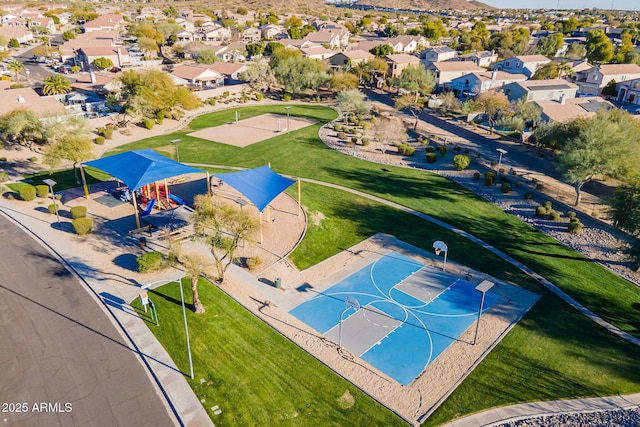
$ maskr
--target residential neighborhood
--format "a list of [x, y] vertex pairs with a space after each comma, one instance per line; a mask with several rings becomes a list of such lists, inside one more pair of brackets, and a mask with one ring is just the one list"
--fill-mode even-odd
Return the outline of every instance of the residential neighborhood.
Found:
[[190, 425], [516, 426], [631, 426], [640, 424], [640, 125], [640, 11], [613, 4], [568, 10], [562, 3], [503, 9], [479, 2], [451, 1], [447, 8], [429, 0], [417, 9], [414, 3], [308, 1], [288, 4], [170, 2], [2, 3], [0, 9], [0, 230], [5, 242], [0, 248], [0, 364], [6, 374], [0, 385], [1, 419], [8, 425]]

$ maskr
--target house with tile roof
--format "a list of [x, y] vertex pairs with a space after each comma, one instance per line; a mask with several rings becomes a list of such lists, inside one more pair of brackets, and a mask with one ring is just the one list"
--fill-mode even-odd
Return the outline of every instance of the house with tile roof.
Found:
[[474, 97], [489, 90], [501, 88], [508, 84], [519, 81], [526, 81], [527, 77], [523, 74], [515, 74], [494, 70], [492, 71], [474, 72], [452, 79], [449, 86], [456, 96], [461, 97]]
[[595, 66], [582, 72], [576, 73], [574, 82], [579, 86], [579, 93], [583, 94], [600, 95], [605, 86], [612, 81], [619, 83], [640, 78], [640, 66], [633, 64], [606, 64]]
[[191, 65], [181, 64], [173, 67], [169, 74], [177, 85], [199, 87], [215, 88], [224, 85], [224, 76], [204, 65]]
[[405, 68], [412, 66], [416, 67], [420, 65], [420, 59], [415, 56], [402, 53], [403, 54], [394, 54], [386, 55], [384, 59], [388, 64], [388, 75], [393, 78], [396, 78], [400, 76]]
[[531, 80], [515, 82], [505, 85], [502, 89], [509, 101], [516, 101], [523, 99], [530, 101], [557, 100], [557, 101], [575, 98], [578, 86], [563, 79], [552, 79], [548, 80]]
[[426, 67], [429, 71], [433, 72], [436, 78], [436, 89], [443, 90], [448, 88], [454, 79], [473, 73], [482, 73], [486, 71], [486, 69], [479, 67], [472, 62], [452, 61], [447, 61], [443, 62], [435, 62], [430, 64]]
[[426, 49], [420, 52], [420, 57], [422, 61], [425, 66], [431, 63], [436, 62], [441, 62], [449, 60], [455, 58], [458, 52], [446, 45], [441, 45], [439, 46], [433, 46]]
[[81, 27], [85, 33], [96, 31], [105, 30], [111, 30], [118, 31], [124, 28], [127, 24], [122, 15], [116, 14], [104, 14], [91, 21], [84, 23]]
[[518, 74], [523, 74], [530, 78], [540, 67], [552, 61], [544, 55], [520, 55], [494, 63], [490, 69]]
[[0, 116], [5, 115], [10, 112], [19, 109], [23, 109], [33, 111], [38, 117], [43, 118], [66, 115], [67, 111], [62, 103], [51, 97], [42, 97], [33, 88], [18, 88], [16, 89], [7, 89], [0, 91]]
[[565, 123], [579, 117], [588, 118], [594, 117], [598, 111], [605, 109], [606, 110], [615, 108], [613, 104], [600, 97], [577, 98], [554, 100], [543, 100], [533, 101], [542, 111], [540, 120], [546, 122], [556, 122]]
[[358, 50], [354, 50], [350, 51], [345, 51], [336, 53], [328, 59], [331, 66], [337, 68], [341, 68], [347, 66], [353, 67], [374, 57], [370, 52]]

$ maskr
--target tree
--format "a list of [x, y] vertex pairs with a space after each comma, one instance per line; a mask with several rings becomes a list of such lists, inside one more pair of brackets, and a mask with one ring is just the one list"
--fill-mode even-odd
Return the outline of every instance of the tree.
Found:
[[621, 36], [621, 42], [618, 46], [615, 53], [614, 62], [621, 63], [625, 63], [627, 56], [630, 52], [634, 52], [634, 45], [631, 39], [631, 34], [627, 32], [623, 32]]
[[140, 37], [137, 42], [142, 52], [148, 57], [156, 57], [159, 50], [157, 43], [153, 38], [145, 37]]
[[462, 107], [461, 103], [457, 98], [453, 92], [446, 92], [439, 95], [438, 98], [441, 102], [439, 109], [446, 111], [459, 111]]
[[393, 47], [385, 43], [386, 44], [381, 44], [376, 46], [372, 48], [369, 52], [377, 57], [381, 58], [387, 56], [385, 55], [391, 54], [394, 52]]
[[277, 66], [273, 69], [275, 77], [279, 84], [283, 85], [286, 91], [293, 93], [302, 93], [309, 89], [314, 90], [329, 79], [326, 69], [326, 65], [318, 60], [297, 56], [293, 56], [277, 62]]
[[64, 94], [68, 93], [71, 89], [71, 85], [69, 80], [65, 77], [58, 74], [48, 76], [44, 79], [42, 89], [43, 94], [47, 95]]
[[68, 41], [76, 38], [75, 33], [72, 31], [64, 31], [62, 35], [62, 37], [64, 41]]
[[516, 116], [522, 119], [525, 124], [531, 124], [531, 127], [535, 127], [540, 119], [542, 114], [542, 109], [532, 102], [527, 102], [527, 100], [521, 97], [514, 105], [514, 111]]
[[490, 125], [490, 133], [493, 134], [496, 121], [501, 113], [509, 108], [509, 101], [504, 93], [496, 91], [487, 91], [478, 95], [474, 102], [475, 109], [484, 113]]
[[601, 94], [609, 97], [616, 98], [618, 94], [618, 92], [616, 88], [616, 82], [614, 78], [607, 83], [603, 89], [602, 88]]
[[626, 183], [616, 188], [611, 200], [609, 213], [615, 227], [637, 236], [640, 232], [640, 181], [635, 181], [630, 183]]
[[417, 127], [419, 119], [417, 112], [421, 111], [424, 107], [424, 101], [422, 98], [414, 96], [413, 94], [407, 93], [396, 98], [394, 108], [399, 111], [405, 109], [409, 109], [414, 118], [414, 124], [413, 129], [415, 130]]
[[429, 95], [435, 86], [436, 80], [434, 74], [426, 69], [421, 63], [419, 66], [409, 66], [405, 68], [400, 76], [394, 80], [394, 85], [409, 92], [413, 93], [416, 100], [416, 103], [420, 95]]
[[329, 85], [331, 89], [335, 92], [347, 91], [351, 89], [357, 89], [359, 85], [358, 77], [353, 74], [349, 73], [341, 72], [335, 72], [331, 77], [329, 81]]
[[373, 76], [378, 75], [385, 76], [388, 70], [388, 65], [384, 59], [378, 57], [374, 57], [364, 62], [360, 62], [355, 68], [354, 66], [353, 72], [357, 74], [361, 83], [367, 82], [371, 83]]
[[531, 78], [533, 80], [540, 80], [555, 79], [559, 77], [558, 62], [552, 61], [548, 63], [543, 65], [536, 70], [534, 74]]
[[17, 60], [13, 59], [7, 65], [7, 69], [15, 74], [17, 82], [18, 80], [19, 82], [19, 72], [21, 72], [25, 70], [24, 64], [21, 62]]
[[348, 90], [339, 92], [336, 97], [337, 103], [337, 108], [340, 113], [348, 115], [349, 114], [364, 114], [369, 113], [370, 105], [363, 93], [356, 89]]
[[38, 117], [33, 111], [25, 109], [16, 109], [0, 117], [0, 133], [3, 137], [16, 142], [21, 145], [33, 150], [34, 141], [41, 139], [42, 135], [41, 128], [41, 123]]
[[47, 165], [52, 169], [58, 166], [63, 159], [73, 161], [74, 175], [77, 183], [80, 183], [77, 167], [77, 163], [93, 159], [94, 155], [92, 146], [90, 126], [88, 120], [82, 117], [76, 116], [65, 116], [46, 121], [42, 128], [42, 132], [43, 138], [47, 141], [47, 145], [44, 150], [43, 163]]
[[263, 91], [270, 90], [272, 86], [276, 84], [275, 76], [269, 64], [262, 62], [256, 62], [249, 64], [245, 71], [239, 74], [239, 78], [244, 81], [247, 82], [252, 89]]
[[628, 113], [622, 110], [613, 109], [598, 112], [595, 118], [586, 121], [580, 128], [577, 136], [567, 141], [557, 159], [558, 166], [564, 174], [565, 179], [575, 187], [576, 195], [575, 205], [579, 205], [581, 198], [581, 189], [583, 185], [598, 176], [606, 176], [623, 180], [637, 178], [640, 173], [640, 149], [637, 136], [640, 132], [640, 124]]
[[97, 68], [101, 70], [102, 70], [113, 67], [114, 65], [112, 60], [108, 58], [102, 57], [98, 58], [97, 58], [93, 61], [93, 65]]
[[198, 238], [207, 244], [214, 259], [217, 272], [217, 281], [222, 282], [227, 269], [235, 259], [235, 253], [241, 241], [250, 239], [252, 235], [258, 228], [259, 223], [246, 212], [238, 209], [227, 202], [207, 195], [198, 195], [195, 199], [195, 220], [194, 225]]
[[550, 56], [555, 56], [558, 51], [563, 45], [564, 41], [563, 38], [562, 33], [554, 33], [540, 39], [536, 47], [536, 52], [543, 55]]
[[212, 64], [216, 62], [218, 60], [216, 52], [212, 49], [203, 49], [198, 52], [196, 62], [200, 64]]
[[400, 118], [393, 116], [389, 117], [381, 116], [374, 121], [368, 130], [368, 134], [372, 137], [372, 143], [373, 147], [379, 149], [383, 155], [386, 153], [387, 148], [391, 145], [395, 145], [406, 142], [408, 137], [406, 127]]
[[258, 56], [258, 55], [262, 55], [265, 49], [265, 46], [261, 43], [250, 43], [246, 45], [246, 50], [250, 58], [251, 57]]
[[586, 47], [582, 44], [575, 42], [576, 43], [571, 43], [568, 48], [567, 52], [565, 56], [570, 59], [582, 59], [586, 57], [587, 52]]
[[185, 253], [182, 247], [178, 244], [174, 242], [169, 242], [169, 248], [168, 259], [170, 264], [175, 266], [177, 264], [181, 265], [191, 280], [191, 288], [193, 299], [194, 314], [200, 314], [205, 312], [205, 308], [199, 297], [198, 286], [199, 276], [208, 272], [211, 265], [210, 261], [205, 255], [197, 253]]
[[14, 38], [11, 38], [9, 41], [9, 47], [12, 48], [19, 48], [20, 46], [20, 44], [18, 40]]
[[614, 54], [612, 43], [603, 30], [592, 30], [587, 33], [586, 42], [586, 56], [589, 61], [594, 64], [607, 63], [612, 59]]

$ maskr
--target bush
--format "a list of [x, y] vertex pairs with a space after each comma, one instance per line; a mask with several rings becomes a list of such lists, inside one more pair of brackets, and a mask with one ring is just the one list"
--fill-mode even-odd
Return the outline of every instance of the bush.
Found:
[[410, 146], [407, 146], [404, 151], [404, 155], [410, 157], [412, 157], [413, 156], [415, 152], [415, 148]]
[[458, 154], [453, 157], [452, 162], [455, 168], [455, 169], [460, 171], [465, 169], [469, 167], [471, 161], [469, 157], [469, 156], [464, 155], [462, 154]]
[[38, 160], [38, 158], [34, 156], [35, 157], [30, 157], [28, 160], [33, 163], [36, 163]]
[[474, 180], [479, 180], [480, 178], [480, 172], [474, 172], [473, 177]]
[[351, 136], [351, 141], [354, 145], [355, 144], [358, 142], [358, 138], [357, 136], [353, 136], [352, 138]]
[[337, 136], [339, 139], [343, 139], [347, 136], [346, 135], [345, 133], [341, 131], [342, 132], [338, 132]]
[[408, 147], [408, 145], [406, 144], [400, 144], [398, 145], [397, 146], [397, 152], [400, 154], [405, 154], [406, 150]]
[[543, 206], [538, 206], [536, 209], [536, 214], [535, 212], [536, 217], [544, 217], [547, 213], [547, 211], [545, 207]]
[[3, 183], [8, 181], [9, 180], [9, 176], [7, 172], [1, 171], [0, 172], [0, 183]]
[[261, 93], [256, 93], [255, 96], [256, 101], [261, 101], [264, 97], [265, 96]]
[[150, 130], [154, 127], [155, 123], [155, 120], [146, 118], [148, 119], [146, 119], [143, 120], [143, 124], [146, 129]]
[[70, 214], [72, 219], [86, 218], [87, 214], [87, 208], [84, 206], [75, 206], [70, 209]]
[[97, 136], [94, 141], [96, 145], [103, 145], [105, 142], [105, 138], [102, 136]]
[[139, 256], [136, 260], [137, 262], [139, 272], [144, 273], [160, 270], [164, 268], [164, 261], [163, 254], [159, 252], [155, 251], [153, 252], [149, 252]]
[[49, 204], [47, 208], [49, 213], [51, 214], [55, 214], [57, 209], [59, 212], [59, 206], [56, 204]]
[[106, 127], [97, 127], [96, 130], [97, 134], [100, 135], [104, 136], [105, 128]]
[[493, 172], [489, 171], [484, 174], [484, 185], [487, 186], [491, 186], [495, 184], [496, 175], [495, 172]]
[[258, 268], [263, 265], [263, 260], [261, 257], [257, 256], [251, 256], [253, 257], [248, 257], [246, 260], [246, 265], [249, 270], [252, 271]]
[[447, 155], [446, 154], [448, 150], [446, 146], [442, 145], [438, 147], [438, 151], [441, 156]]
[[285, 93], [284, 95], [283, 93], [282, 100], [286, 102], [292, 101], [291, 100], [291, 94]]
[[85, 235], [91, 233], [93, 226], [93, 219], [89, 218], [77, 218], [72, 220], [72, 225], [74, 230], [76, 234], [81, 235]]
[[576, 213], [572, 211], [570, 211], [567, 213], [567, 217], [571, 220], [575, 218], [576, 218]]
[[547, 212], [547, 213], [551, 213], [552, 209], [552, 202], [550, 201], [546, 201], [541, 205], [544, 206], [546, 208]]
[[334, 124], [333, 127], [334, 131], [336, 131], [337, 132], [342, 130], [342, 126], [338, 124]]
[[555, 211], [551, 211], [549, 214], [549, 216], [550, 220], [557, 221], [560, 217], [561, 216], [559, 212]]
[[46, 185], [36, 185], [35, 188], [37, 197], [41, 198], [45, 198], [48, 197], [49, 193], [49, 187]]
[[434, 153], [435, 151], [435, 147], [433, 146], [427, 145], [425, 148], [427, 153]]
[[540, 182], [538, 182], [537, 184], [536, 182], [536, 186], [535, 188], [540, 191], [544, 190], [544, 184]]
[[568, 225], [568, 232], [571, 233], [578, 233], [582, 229], [583, 225], [580, 221], [576, 219], [575, 221], [570, 221]]
[[531, 200], [533, 196], [532, 193], [528, 192], [524, 194], [524, 199], [527, 200]]
[[510, 192], [512, 189], [510, 184], [506, 182], [502, 184], [500, 188], [501, 193], [505, 194]]
[[437, 155], [434, 153], [427, 153], [426, 156], [426, 162], [429, 163], [435, 163], [437, 160]]
[[25, 201], [31, 201], [35, 199], [36, 197], [36, 188], [30, 185], [22, 187], [19, 191], [18, 190], [21, 199]]
[[370, 142], [369, 138], [364, 137], [366, 138], [362, 138], [361, 142], [363, 146], [367, 146], [371, 143]]

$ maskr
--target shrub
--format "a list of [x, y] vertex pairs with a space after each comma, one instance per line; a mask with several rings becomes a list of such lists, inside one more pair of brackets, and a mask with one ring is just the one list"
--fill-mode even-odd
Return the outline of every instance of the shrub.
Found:
[[455, 169], [460, 171], [465, 169], [469, 167], [471, 161], [469, 157], [465, 155], [461, 154], [458, 154], [453, 157], [452, 162], [455, 168]]
[[415, 148], [410, 146], [407, 146], [404, 152], [405, 156], [411, 157], [413, 156], [415, 152]]
[[164, 268], [164, 261], [163, 254], [159, 252], [155, 251], [153, 252], [149, 252], [139, 256], [136, 260], [137, 262], [139, 272], [144, 273], [159, 270]]
[[538, 206], [536, 209], [536, 214], [535, 212], [536, 217], [542, 217], [546, 215], [547, 213], [546, 208], [543, 206]]
[[528, 192], [524, 194], [524, 199], [527, 200], [531, 200], [533, 196], [532, 193]]
[[446, 146], [442, 145], [438, 147], [438, 151], [441, 156], [447, 155], [446, 154], [448, 150]]
[[560, 217], [561, 216], [559, 212], [555, 211], [552, 210], [549, 214], [549, 218], [554, 221], [557, 221]]
[[510, 192], [512, 189], [510, 184], [506, 182], [502, 184], [500, 188], [501, 193], [505, 194]]
[[425, 148], [427, 153], [434, 153], [435, 151], [435, 147], [433, 146], [427, 145]]
[[358, 138], [357, 136], [353, 136], [352, 138], [351, 136], [351, 141], [354, 145], [355, 144], [358, 142]]
[[86, 218], [87, 212], [87, 208], [84, 206], [75, 206], [70, 209], [70, 214], [72, 219]]
[[35, 188], [37, 197], [42, 198], [46, 198], [49, 194], [49, 187], [46, 185], [36, 185]]
[[334, 124], [333, 127], [334, 131], [336, 131], [337, 132], [342, 130], [342, 126], [338, 124]]
[[7, 161], [7, 157], [0, 157], [0, 162], [5, 162]]
[[540, 191], [544, 189], [544, 184], [540, 182], [536, 183], [536, 190], [539, 190]]
[[155, 123], [155, 120], [146, 118], [148, 119], [146, 119], [143, 120], [143, 124], [146, 129], [150, 130], [154, 127]]
[[286, 102], [292, 101], [291, 100], [291, 94], [285, 93], [284, 95], [283, 93], [282, 100]]
[[353, 135], [357, 134], [357, 131], [359, 131], [355, 128], [350, 128], [348, 132]]
[[546, 208], [547, 212], [547, 213], [551, 213], [552, 209], [552, 202], [550, 201], [546, 201], [541, 205], [544, 206]]
[[261, 93], [256, 93], [255, 96], [256, 101], [261, 101], [264, 97], [265, 96]]
[[93, 219], [89, 218], [77, 218], [72, 220], [72, 225], [74, 230], [76, 234], [81, 235], [85, 235], [91, 233], [93, 226]]
[[434, 153], [427, 153], [426, 155], [426, 159], [427, 163], [435, 163], [437, 160], [437, 155]]
[[28, 159], [29, 161], [34, 163], [38, 161], [38, 158], [34, 156], [35, 157], [31, 157]]
[[341, 131], [342, 132], [338, 132], [337, 137], [340, 139], [344, 139], [346, 135], [345, 133]]
[[263, 265], [263, 259], [259, 256], [251, 256], [253, 257], [248, 257], [246, 260], [246, 265], [249, 270], [252, 271], [258, 268]]
[[570, 221], [568, 225], [568, 232], [571, 233], [578, 233], [582, 229], [583, 225], [580, 221], [576, 219], [575, 221]]
[[97, 127], [96, 130], [97, 134], [100, 135], [104, 136], [105, 127]]
[[35, 199], [36, 197], [36, 188], [30, 185], [20, 188], [19, 193], [21, 199], [25, 201], [31, 201]]
[[567, 213], [567, 217], [571, 220], [575, 218], [576, 218], [576, 213], [572, 211], [570, 211]]
[[94, 141], [96, 145], [103, 145], [105, 142], [105, 138], [102, 136], [97, 136]]
[[397, 152], [400, 154], [405, 154], [406, 150], [408, 147], [408, 145], [406, 144], [400, 144], [398, 145], [397, 146]]
[[8, 181], [9, 180], [9, 176], [7, 172], [1, 171], [0, 172], [0, 183], [3, 183]]
[[473, 177], [474, 180], [479, 180], [480, 178], [480, 172], [474, 172]]
[[113, 135], [113, 129], [111, 128], [106, 128], [103, 134], [103, 137], [106, 139], [112, 139]]
[[489, 171], [484, 174], [484, 185], [487, 186], [491, 186], [495, 184], [496, 175], [495, 172], [493, 172]]
[[56, 204], [49, 204], [47, 208], [49, 213], [51, 214], [55, 214], [57, 209], [59, 212], [59, 206]]
[[364, 137], [366, 138], [362, 138], [361, 142], [363, 146], [367, 146], [371, 143], [370, 142], [369, 138]]

